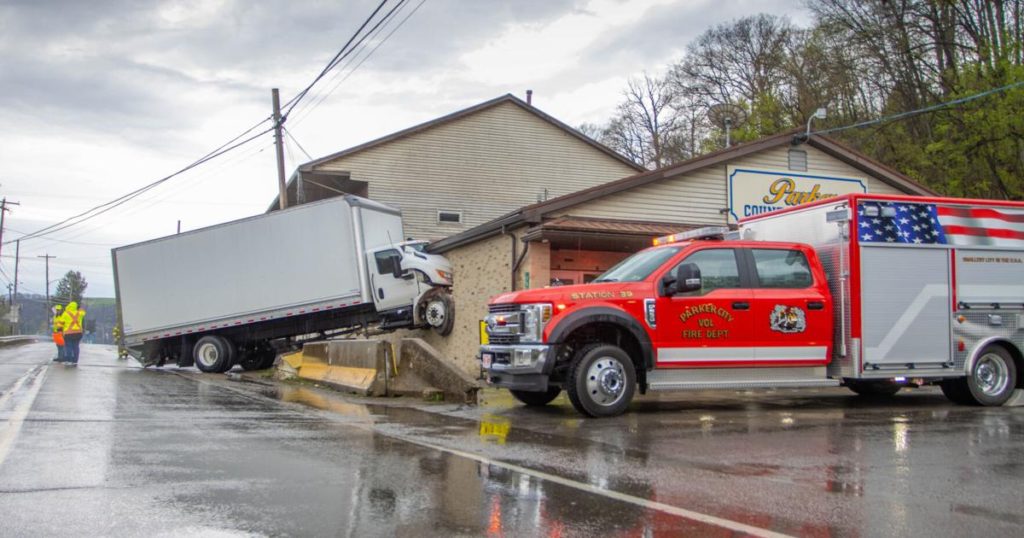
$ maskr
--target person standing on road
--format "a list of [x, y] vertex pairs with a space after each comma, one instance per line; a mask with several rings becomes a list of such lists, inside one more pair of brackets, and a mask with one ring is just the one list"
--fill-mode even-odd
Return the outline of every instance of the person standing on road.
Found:
[[53, 360], [56, 362], [62, 362], [65, 360], [64, 347], [64, 338], [63, 338], [61, 321], [62, 315], [62, 306], [58, 304], [53, 307], [52, 328], [52, 338], [57, 348], [57, 355]]
[[77, 302], [73, 301], [67, 305], [61, 318], [64, 339], [65, 341], [65, 357], [66, 361], [69, 366], [77, 366], [79, 358], [79, 345], [83, 335], [84, 320], [86, 312], [78, 309]]

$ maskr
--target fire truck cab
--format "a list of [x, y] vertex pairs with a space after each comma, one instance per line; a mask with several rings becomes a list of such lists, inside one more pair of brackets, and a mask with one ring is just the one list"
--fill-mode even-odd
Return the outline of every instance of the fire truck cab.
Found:
[[480, 360], [490, 385], [507, 388], [526, 405], [546, 405], [564, 389], [575, 408], [588, 416], [611, 416], [625, 411], [636, 391], [725, 388], [848, 386], [857, 393], [894, 394], [906, 383], [938, 383], [951, 400], [964, 404], [1003, 405], [1021, 385], [1024, 300], [1024, 203], [871, 195], [845, 195], [746, 220], [737, 229], [703, 229], [657, 239], [654, 246], [627, 258], [590, 284], [519, 291], [495, 296], [490, 302]]

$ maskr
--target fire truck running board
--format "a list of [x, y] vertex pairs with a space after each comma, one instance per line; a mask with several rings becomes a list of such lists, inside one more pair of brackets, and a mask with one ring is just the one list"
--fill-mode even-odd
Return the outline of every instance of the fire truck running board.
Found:
[[826, 378], [825, 367], [799, 367], [795, 368], [741, 368], [719, 369], [659, 369], [647, 373], [648, 390], [717, 389], [774, 388], [802, 388], [839, 386], [840, 380]]

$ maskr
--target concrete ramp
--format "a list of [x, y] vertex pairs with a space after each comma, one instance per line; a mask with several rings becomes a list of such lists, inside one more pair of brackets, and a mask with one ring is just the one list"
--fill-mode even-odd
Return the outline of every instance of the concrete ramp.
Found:
[[293, 376], [322, 383], [340, 390], [366, 396], [394, 396], [401, 395], [423, 397], [443, 396], [445, 401], [475, 404], [480, 385], [451, 361], [445, 358], [431, 346], [417, 337], [400, 340], [397, 356], [389, 342], [378, 340], [339, 340], [309, 343], [300, 351], [282, 355], [278, 368], [279, 374], [285, 377]]

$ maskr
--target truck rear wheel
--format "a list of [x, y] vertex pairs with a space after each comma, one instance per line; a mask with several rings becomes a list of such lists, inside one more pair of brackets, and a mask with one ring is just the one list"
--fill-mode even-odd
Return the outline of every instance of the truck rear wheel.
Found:
[[193, 357], [196, 367], [201, 371], [207, 373], [223, 373], [230, 369], [233, 364], [235, 351], [233, 344], [227, 339], [221, 336], [209, 335], [199, 339], [193, 348]]
[[243, 369], [247, 371], [256, 370], [260, 370], [270, 368], [273, 364], [276, 357], [276, 351], [268, 344], [264, 343], [260, 343], [251, 348], [248, 352], [239, 362]]
[[620, 414], [629, 406], [636, 389], [636, 374], [632, 360], [623, 350], [613, 345], [603, 344], [594, 344], [583, 348], [575, 355], [569, 370], [565, 386], [570, 400], [576, 410], [583, 414], [594, 417], [608, 417]]
[[977, 403], [971, 395], [967, 386], [966, 378], [957, 378], [955, 379], [948, 379], [940, 382], [939, 385], [944, 395], [951, 401], [957, 404], [964, 405], [976, 405]]
[[511, 394], [519, 401], [527, 406], [536, 407], [545, 406], [556, 398], [561, 392], [560, 387], [550, 387], [547, 391], [543, 392], [510, 390]]
[[1010, 355], [1002, 346], [994, 345], [985, 348], [973, 366], [970, 374], [966, 379], [967, 388], [970, 395], [977, 404], [987, 406], [999, 406], [1006, 402], [1011, 396], [1016, 387], [1017, 381], [1016, 365]]

